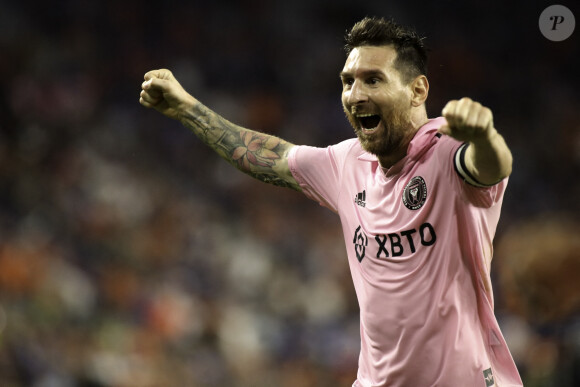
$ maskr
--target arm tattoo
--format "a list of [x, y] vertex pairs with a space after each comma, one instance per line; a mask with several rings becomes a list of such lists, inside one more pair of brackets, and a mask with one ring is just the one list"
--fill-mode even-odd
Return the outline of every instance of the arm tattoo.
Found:
[[284, 179], [276, 168], [281, 162], [286, 160], [287, 154], [292, 144], [273, 136], [243, 128], [228, 121], [199, 102], [181, 117], [181, 122], [195, 134], [207, 145], [219, 154], [224, 159], [241, 171], [261, 181], [278, 186], [299, 189], [298, 186]]

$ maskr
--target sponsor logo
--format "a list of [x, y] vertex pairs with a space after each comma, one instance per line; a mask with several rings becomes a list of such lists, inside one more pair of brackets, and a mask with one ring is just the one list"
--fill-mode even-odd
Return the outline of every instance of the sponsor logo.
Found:
[[427, 187], [424, 179], [420, 176], [414, 176], [408, 183], [405, 187], [403, 192], [402, 199], [403, 202], [406, 207], [411, 210], [417, 210], [421, 208], [424, 204], [426, 200], [427, 196]]
[[355, 246], [355, 250], [358, 261], [361, 262], [362, 260], [365, 256], [366, 247], [368, 246], [368, 239], [366, 235], [362, 230], [360, 224], [355, 231], [353, 242]]
[[362, 190], [364, 191], [360, 192], [355, 196], [354, 201], [356, 204], [362, 207], [365, 207], [366, 205], [366, 190]]
[[[422, 246], [428, 247], [436, 244], [437, 236], [434, 228], [430, 223], [426, 222], [417, 228], [385, 234], [379, 234], [374, 237], [375, 244], [370, 245], [371, 251], [377, 248], [376, 258], [393, 258], [416, 253], [415, 252]], [[354, 233], [353, 242], [356, 255], [359, 262], [361, 263], [369, 246], [369, 240], [359, 224]]]
[[492, 370], [493, 369], [489, 368], [485, 370], [483, 370], [483, 374], [486, 385], [486, 387], [490, 387], [495, 386], [494, 378], [493, 375]]

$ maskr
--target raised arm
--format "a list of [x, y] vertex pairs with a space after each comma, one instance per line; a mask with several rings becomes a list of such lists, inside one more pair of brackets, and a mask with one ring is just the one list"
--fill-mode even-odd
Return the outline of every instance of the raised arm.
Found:
[[447, 125], [440, 128], [440, 132], [455, 138], [470, 143], [465, 152], [465, 165], [469, 173], [475, 178], [476, 182], [485, 185], [493, 185], [510, 175], [512, 170], [512, 155], [504, 139], [494, 127], [492, 113], [490, 109], [468, 98], [463, 98], [458, 101], [450, 101], [441, 112], [447, 121]]
[[168, 117], [179, 121], [205, 143], [227, 161], [243, 172], [261, 181], [279, 186], [301, 190], [290, 172], [287, 159], [289, 151], [294, 145], [277, 137], [254, 131], [235, 125], [206, 107], [184, 89], [169, 70], [162, 69], [151, 71], [145, 74], [145, 78], [140, 95], [140, 103], [147, 108], [153, 108]]

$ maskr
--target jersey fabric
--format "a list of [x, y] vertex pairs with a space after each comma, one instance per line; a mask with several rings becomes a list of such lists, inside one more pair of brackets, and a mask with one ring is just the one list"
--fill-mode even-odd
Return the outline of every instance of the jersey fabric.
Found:
[[493, 386], [522, 386], [522, 382], [493, 312], [493, 296], [490, 277], [493, 239], [498, 221], [507, 179], [493, 186], [476, 187], [477, 182], [467, 174], [462, 160], [466, 145], [450, 137], [438, 134], [437, 129], [445, 123], [443, 117], [431, 120], [419, 129], [410, 144], [406, 156], [386, 171], [375, 156], [364, 151], [356, 138], [325, 148], [294, 146], [289, 155], [289, 168], [305, 195], [340, 215], [351, 273], [360, 308], [360, 325], [361, 347], [357, 377], [352, 387], [396, 386], [407, 387], [452, 386], [486, 387]]

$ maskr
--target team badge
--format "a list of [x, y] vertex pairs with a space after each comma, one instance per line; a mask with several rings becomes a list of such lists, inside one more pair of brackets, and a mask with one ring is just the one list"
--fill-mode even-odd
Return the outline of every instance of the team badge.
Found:
[[424, 179], [420, 176], [414, 176], [405, 187], [402, 197], [402, 201], [407, 208], [413, 210], [417, 210], [423, 206], [426, 200], [427, 194], [427, 187]]

